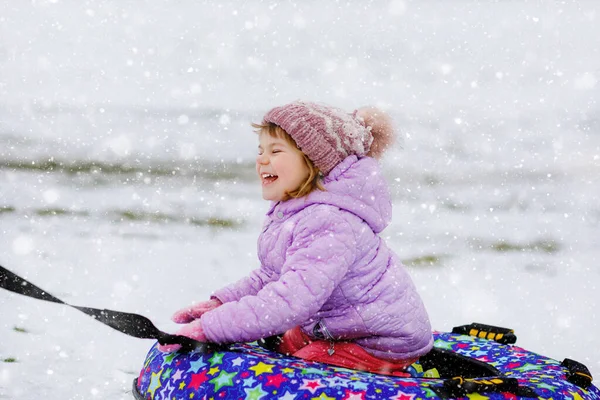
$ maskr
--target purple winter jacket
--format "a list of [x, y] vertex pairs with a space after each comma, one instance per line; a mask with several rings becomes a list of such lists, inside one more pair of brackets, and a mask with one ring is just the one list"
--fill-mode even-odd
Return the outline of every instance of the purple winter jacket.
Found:
[[402, 360], [421, 356], [431, 349], [433, 341], [428, 315], [411, 279], [399, 260], [378, 235], [391, 221], [391, 198], [377, 161], [368, 157], [359, 158], [353, 155], [348, 157], [333, 169], [324, 179], [325, 191], [315, 191], [304, 197], [273, 203], [258, 241], [258, 251], [261, 267], [239, 281], [213, 293], [224, 305], [201, 316], [202, 325], [208, 339], [214, 342], [246, 342], [281, 333], [300, 325], [307, 334], [314, 337], [314, 326], [330, 338], [337, 340], [352, 340], [377, 357], [393, 360]]

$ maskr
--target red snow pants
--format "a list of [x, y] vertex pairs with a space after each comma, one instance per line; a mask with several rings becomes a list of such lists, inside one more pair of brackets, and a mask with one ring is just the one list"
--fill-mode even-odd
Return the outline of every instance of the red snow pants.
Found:
[[378, 358], [372, 355], [355, 343], [349, 342], [331, 342], [324, 340], [311, 340], [298, 326], [285, 332], [279, 345], [277, 350], [282, 353], [310, 361], [314, 361], [346, 368], [366, 371], [379, 374], [403, 377], [410, 377], [410, 374], [404, 372], [406, 368], [419, 359], [417, 358], [394, 362]]

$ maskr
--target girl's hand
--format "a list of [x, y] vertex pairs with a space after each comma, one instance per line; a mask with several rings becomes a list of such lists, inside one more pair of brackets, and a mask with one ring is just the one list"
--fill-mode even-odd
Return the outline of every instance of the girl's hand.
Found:
[[201, 317], [203, 314], [216, 308], [223, 304], [219, 299], [213, 298], [213, 299], [195, 304], [175, 312], [171, 318], [174, 322], [182, 324], [185, 323], [189, 323]]
[[[176, 335], [185, 336], [200, 342], [207, 342], [208, 340], [205, 334], [201, 324], [201, 320], [195, 320], [190, 323], [186, 325], [177, 332]], [[159, 345], [158, 348], [161, 352], [171, 352], [179, 350], [181, 346], [177, 344], [173, 344], [169, 345]]]

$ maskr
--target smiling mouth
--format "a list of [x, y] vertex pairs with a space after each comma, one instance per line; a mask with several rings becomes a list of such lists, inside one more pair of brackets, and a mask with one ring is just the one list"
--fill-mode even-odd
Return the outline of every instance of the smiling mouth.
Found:
[[272, 183], [279, 178], [277, 177], [279, 176], [267, 173], [263, 173], [262, 175], [261, 173], [261, 177], [263, 185], [268, 185]]

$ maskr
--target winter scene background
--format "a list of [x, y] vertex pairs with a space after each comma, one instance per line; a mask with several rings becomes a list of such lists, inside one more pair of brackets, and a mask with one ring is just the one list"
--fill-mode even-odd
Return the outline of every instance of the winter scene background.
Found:
[[[257, 268], [256, 241], [268, 204], [262, 200], [254, 166], [257, 141], [251, 127], [269, 108], [298, 99], [326, 102], [348, 110], [371, 104], [390, 112], [396, 123], [399, 138], [382, 162], [394, 197], [394, 219], [383, 234], [408, 267], [427, 306], [434, 329], [445, 330], [474, 321], [513, 328], [522, 347], [561, 360], [568, 357], [584, 363], [600, 378], [599, 328], [600, 242], [600, 3], [596, 1], [317, 1], [84, 1], [58, 0], [21, 2], [2, 0], [0, 4], [0, 263], [68, 303], [133, 312], [147, 316], [162, 330], [173, 332], [178, 327], [169, 320], [174, 310], [208, 297], [212, 291]], [[70, 308], [0, 291], [0, 399], [132, 399], [131, 385], [152, 342], [123, 335]]]

